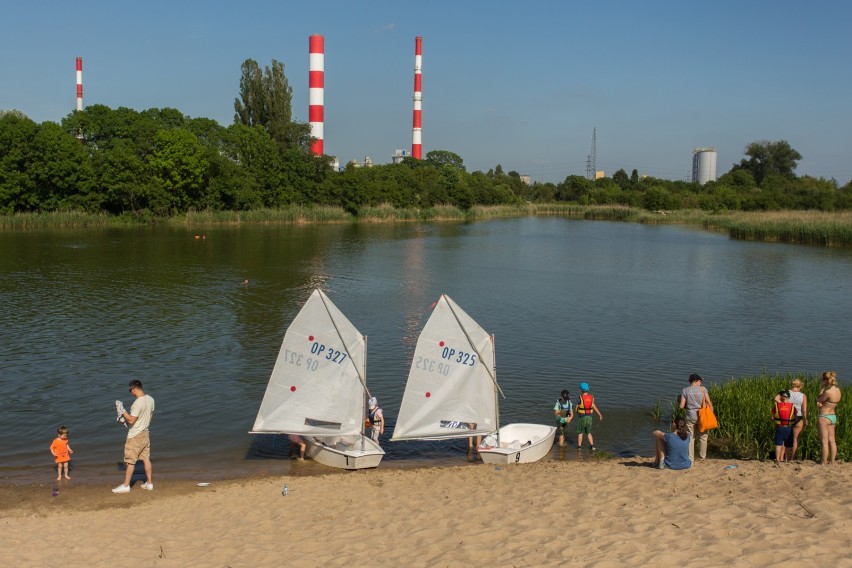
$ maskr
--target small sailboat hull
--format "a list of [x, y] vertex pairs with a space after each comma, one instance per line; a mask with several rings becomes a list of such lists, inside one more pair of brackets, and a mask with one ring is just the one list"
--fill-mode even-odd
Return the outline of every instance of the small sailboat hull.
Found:
[[373, 468], [377, 467], [385, 454], [384, 450], [371, 438], [363, 437], [363, 447], [361, 438], [355, 436], [330, 438], [308, 437], [303, 438], [307, 445], [306, 456], [324, 465], [341, 469], [354, 470]]
[[539, 460], [551, 452], [556, 431], [554, 426], [535, 424], [519, 423], [502, 426], [499, 430], [500, 447], [494, 447], [488, 444], [496, 443], [496, 435], [487, 436], [478, 449], [479, 454], [484, 463], [491, 464], [531, 463]]

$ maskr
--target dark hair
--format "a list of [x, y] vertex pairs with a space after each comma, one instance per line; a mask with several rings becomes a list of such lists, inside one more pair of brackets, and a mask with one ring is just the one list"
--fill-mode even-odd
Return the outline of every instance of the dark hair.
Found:
[[64, 434], [68, 434], [68, 427], [66, 426], [60, 426], [57, 430], [57, 434], [59, 435]]
[[703, 379], [700, 375], [696, 373], [691, 373], [693, 374], [690, 374], [688, 379], [690, 383], [698, 381], [702, 381]]
[[686, 420], [682, 417], [676, 417], [678, 418], [673, 418], [672, 423], [673, 424], [675, 433], [683, 440], [686, 440], [688, 436], [688, 431], [686, 428]]
[[139, 379], [134, 379], [130, 381], [129, 386], [130, 389], [136, 388], [143, 389], [142, 383]]
[[566, 399], [570, 398], [570, 394], [568, 390], [562, 390], [561, 395], [561, 397]]

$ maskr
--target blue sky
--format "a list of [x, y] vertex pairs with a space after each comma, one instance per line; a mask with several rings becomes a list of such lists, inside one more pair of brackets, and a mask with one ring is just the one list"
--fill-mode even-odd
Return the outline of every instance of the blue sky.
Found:
[[423, 151], [450, 150], [462, 156], [468, 169], [485, 171], [497, 164], [539, 180], [557, 182], [572, 174], [584, 175], [593, 127], [597, 129], [597, 166], [609, 175], [619, 168], [668, 179], [688, 179], [693, 147], [716, 146], [719, 176], [742, 158], [745, 145], [756, 140], [786, 140], [804, 156], [796, 173], [836, 179], [843, 185], [852, 178], [851, 40], [852, 2], [768, 0], [672, 1], [403, 1], [244, 2], [161, 0], [46, 2], [15, 2], [4, 7], [0, 27], [0, 110], [18, 109], [36, 121], [59, 121], [75, 109], [75, 56], [83, 57], [84, 103], [137, 109], [172, 107], [191, 117], [208, 117], [224, 125], [232, 123], [242, 61], [251, 58], [266, 66], [273, 58], [283, 62], [293, 91], [294, 118], [306, 122], [308, 101], [308, 36], [316, 32], [325, 36], [325, 151], [345, 162], [370, 156], [375, 163], [386, 163], [395, 149], [411, 149], [414, 37], [423, 36]]

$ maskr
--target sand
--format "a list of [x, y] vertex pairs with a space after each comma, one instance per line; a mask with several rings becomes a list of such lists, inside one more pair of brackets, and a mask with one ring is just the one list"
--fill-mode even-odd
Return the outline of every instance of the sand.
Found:
[[[143, 491], [137, 481], [130, 494], [112, 495], [109, 486], [65, 486], [54, 499], [48, 486], [0, 486], [0, 566], [155, 566], [159, 567], [366, 566], [767, 566], [784, 561], [831, 567], [852, 566], [852, 490], [852, 468], [848, 463], [826, 468], [810, 462], [776, 465], [771, 462], [707, 460], [686, 471], [653, 470], [650, 458], [574, 461], [546, 460], [537, 463], [500, 467], [481, 464], [451, 467], [387, 467], [357, 472], [330, 471], [316, 476], [274, 476], [215, 482], [202, 488], [189, 481], [155, 480], [154, 492]], [[282, 483], [287, 482], [289, 495], [281, 496]]]

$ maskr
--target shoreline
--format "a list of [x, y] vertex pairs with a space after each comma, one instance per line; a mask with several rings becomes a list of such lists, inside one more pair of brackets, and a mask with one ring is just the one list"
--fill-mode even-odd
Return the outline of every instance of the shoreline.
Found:
[[438, 206], [421, 210], [395, 209], [385, 205], [366, 207], [357, 218], [339, 207], [297, 206], [281, 209], [266, 209], [246, 211], [200, 211], [173, 217], [149, 219], [143, 223], [120, 216], [80, 212], [18, 213], [0, 216], [0, 231], [25, 231], [40, 229], [140, 228], [158, 226], [192, 229], [237, 227], [247, 225], [309, 225], [359, 223], [398, 223], [471, 222], [531, 216], [549, 217], [558, 216], [577, 219], [627, 222], [643, 224], [695, 226], [705, 231], [725, 234], [731, 239], [842, 248], [852, 245], [852, 211], [779, 210], [757, 211], [734, 210], [708, 211], [693, 209], [661, 210], [653, 211], [621, 205], [582, 205], [564, 202], [493, 206], [476, 205], [464, 211], [452, 206]]
[[[386, 468], [305, 476], [254, 476], [197, 487], [193, 482], [156, 481], [152, 493], [134, 488], [129, 494], [115, 495], [101, 487], [84, 487], [52, 497], [48, 492], [0, 487], [0, 565], [43, 566], [56, 559], [56, 547], [45, 546], [45, 535], [61, 531], [63, 565], [86, 566], [122, 563], [131, 566], [365, 566], [377, 563], [412, 566], [558, 566], [568, 562], [588, 566], [648, 565], [725, 566], [768, 565], [781, 556], [834, 565], [852, 552], [847, 535], [852, 496], [844, 489], [852, 479], [850, 464], [823, 467], [811, 462], [778, 465], [765, 461], [737, 461], [737, 468], [727, 468], [731, 461], [708, 459], [685, 471], [652, 469], [652, 457], [583, 462], [551, 460], [508, 466]], [[583, 533], [577, 539], [564, 534], [574, 526]], [[11, 492], [22, 494], [13, 506], [6, 506]], [[281, 496], [282, 483], [288, 483], [288, 496]]]
[[[306, 477], [352, 473], [346, 470], [325, 466], [310, 459], [301, 461], [284, 456], [275, 457], [226, 459], [209, 456], [158, 458], [152, 459], [155, 484], [159, 479], [177, 483], [222, 482], [244, 479], [278, 476]], [[54, 486], [65, 487], [113, 487], [123, 479], [125, 470], [123, 462], [98, 463], [75, 466], [72, 459], [71, 481], [55, 480], [56, 468], [54, 464], [0, 468], [0, 491], [5, 487], [26, 488], [36, 488], [49, 493]], [[385, 456], [378, 468], [365, 471], [433, 468], [474, 467], [484, 465], [482, 460], [463, 451], [455, 452], [451, 450], [438, 455], [389, 459]], [[547, 461], [586, 462], [613, 458], [597, 458], [589, 454], [588, 450], [567, 446], [561, 451], [555, 444]], [[138, 462], [133, 478], [134, 483], [144, 481], [142, 463]], [[0, 511], [4, 507], [0, 499]]]

